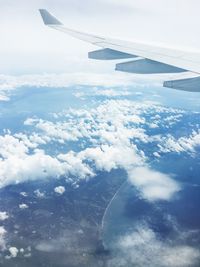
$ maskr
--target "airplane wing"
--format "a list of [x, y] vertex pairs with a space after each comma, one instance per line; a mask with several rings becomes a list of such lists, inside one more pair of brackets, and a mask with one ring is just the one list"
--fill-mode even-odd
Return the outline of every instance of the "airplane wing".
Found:
[[81, 32], [67, 28], [58, 20], [47, 11], [44, 9], [39, 9], [40, 13], [42, 17], [44, 24], [52, 28], [63, 32], [81, 40], [88, 42], [101, 48], [102, 49], [91, 52], [88, 55], [90, 59], [105, 60], [127, 59], [129, 61], [116, 64], [116, 70], [125, 72], [141, 74], [181, 73], [181, 79], [179, 78], [169, 81], [165, 81], [163, 85], [164, 87], [193, 92], [200, 92], [200, 51], [187, 51], [170, 48], [135, 42], [131, 42], [108, 38], [91, 34]]

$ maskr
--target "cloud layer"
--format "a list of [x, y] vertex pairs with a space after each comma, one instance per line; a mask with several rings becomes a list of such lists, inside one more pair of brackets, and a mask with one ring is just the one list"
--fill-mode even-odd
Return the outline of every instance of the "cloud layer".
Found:
[[[72, 109], [58, 113], [53, 115], [54, 120], [50, 121], [34, 118], [27, 118], [24, 123], [26, 129], [33, 129], [30, 135], [22, 133], [17, 133], [13, 136], [9, 133], [0, 137], [0, 153], [1, 157], [0, 166], [0, 186], [3, 187], [10, 184], [22, 182], [29, 180], [46, 179], [53, 177], [72, 177], [75, 182], [95, 176], [97, 171], [104, 171], [109, 172], [114, 169], [124, 169], [133, 185], [137, 188], [141, 196], [150, 201], [164, 200], [168, 201], [181, 189], [178, 183], [171, 177], [167, 174], [164, 174], [151, 170], [147, 163], [148, 159], [143, 150], [138, 148], [138, 143], [142, 143], [146, 144], [156, 142], [159, 144], [162, 139], [159, 135], [153, 136], [148, 135], [144, 125], [148, 125], [151, 130], [152, 122], [147, 121], [146, 114], [153, 114], [152, 119], [159, 129], [161, 121], [159, 113], [166, 114], [168, 119], [161, 119], [166, 127], [167, 120], [169, 125], [174, 124], [174, 115], [177, 120], [181, 119], [182, 112], [177, 110], [162, 107], [152, 102], [141, 103], [125, 100], [106, 100], [95, 108], [89, 109]], [[59, 150], [53, 155], [47, 154], [44, 148], [57, 143], [64, 145], [71, 141], [81, 143], [78, 151], [59, 152]], [[159, 157], [159, 148], [154, 152], [155, 157]]]
[[121, 237], [115, 245], [118, 255], [112, 260], [110, 262], [109, 266], [121, 267], [135, 265], [139, 267], [145, 266], [154, 267], [179, 267], [196, 266], [200, 259], [200, 254], [198, 249], [194, 247], [188, 245], [182, 244], [180, 242], [176, 244], [176, 241], [168, 240], [163, 240], [153, 231], [149, 227], [144, 225], [140, 225], [133, 232]]

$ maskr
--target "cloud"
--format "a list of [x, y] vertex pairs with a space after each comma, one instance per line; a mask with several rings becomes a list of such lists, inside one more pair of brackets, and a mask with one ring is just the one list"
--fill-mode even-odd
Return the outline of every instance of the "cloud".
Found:
[[[149, 81], [153, 82], [155, 86], [159, 86], [160, 75], [156, 75], [147, 80], [148, 81], [144, 83], [144, 79], [139, 75], [129, 75], [122, 73], [118, 73], [114, 72], [110, 73], [94, 73], [89, 71], [87, 72], [65, 73], [56, 74], [56, 73], [36, 75], [33, 74], [29, 75], [28, 74], [24, 75], [6, 75], [0, 74], [0, 91], [7, 91], [21, 87], [31, 87], [35, 86], [38, 87], [59, 88], [68, 87], [72, 85], [79, 85], [102, 86], [108, 87], [111, 86], [121, 86], [136, 85], [143, 88], [145, 83], [147, 86]], [[110, 95], [117, 93], [111, 89], [107, 89], [101, 92]], [[121, 91], [121, 94], [127, 94], [128, 92]], [[95, 90], [96, 94], [101, 93], [97, 90]], [[143, 83], [140, 82], [143, 81]]]
[[63, 195], [65, 191], [65, 187], [61, 186], [56, 187], [54, 188], [54, 192], [60, 195]]
[[[21, 87], [40, 87], [47, 87], [56, 90], [56, 88], [67, 88], [71, 86], [85, 85], [96, 86], [103, 86], [106, 88], [104, 90], [100, 90], [94, 89], [93, 95], [100, 95], [108, 97], [125, 96], [131, 94], [125, 89], [124, 91], [124, 86], [136, 86], [140, 88], [149, 87], [149, 84], [153, 85], [156, 87], [161, 86], [162, 80], [162, 76], [158, 75], [146, 78], [145, 82], [143, 76], [137, 75], [128, 75], [124, 73], [118, 73], [114, 72], [108, 73], [96, 73], [91, 71], [85, 72], [79, 72], [77, 71], [73, 73], [64, 73], [56, 74], [56, 73], [36, 75], [32, 74], [20, 75], [8, 75], [0, 74], [0, 101], [9, 101], [12, 96], [13, 91]], [[82, 91], [81, 93], [76, 92], [73, 94], [77, 97], [84, 97], [82, 96], [88, 93]], [[110, 89], [109, 86], [116, 87], [123, 86], [123, 90], [119, 90]]]
[[28, 149], [26, 145], [18, 139], [10, 135], [5, 134], [7, 135], [3, 136], [0, 136], [0, 156], [5, 159], [9, 158], [11, 156], [16, 156], [21, 157], [28, 152]]
[[35, 195], [39, 198], [45, 198], [45, 192], [42, 192], [38, 189], [34, 191]]
[[65, 168], [66, 172], [65, 174], [69, 174], [77, 178], [74, 178], [78, 180], [81, 179], [85, 179], [91, 177], [93, 177], [95, 174], [92, 170], [89, 165], [85, 164], [79, 156], [79, 154], [72, 151], [71, 151], [66, 154], [59, 154], [57, 158], [59, 159], [62, 165]]
[[159, 145], [160, 151], [166, 153], [175, 152], [179, 154], [183, 152], [192, 153], [192, 154], [195, 153], [195, 149], [200, 146], [200, 132], [199, 130], [197, 131], [193, 131], [192, 134], [187, 137], [182, 137], [178, 138], [178, 139], [174, 137], [169, 135], [169, 136], [161, 138], [163, 139], [163, 140], [162, 144]]
[[19, 208], [23, 210], [23, 209], [27, 209], [28, 207], [28, 205], [24, 203], [20, 204], [19, 203]]
[[104, 145], [100, 147], [94, 148], [88, 148], [80, 153], [79, 155], [82, 160], [84, 160], [93, 161], [97, 170], [110, 172], [113, 169], [122, 168], [126, 170], [130, 167], [135, 167], [133, 166], [141, 165], [143, 162], [142, 158], [136, 152], [134, 147], [130, 145], [130, 146], [123, 145], [123, 141], [121, 144], [117, 144], [112, 146]]
[[134, 93], [125, 89], [121, 90], [117, 90], [113, 88], [103, 89], [104, 90], [95, 87], [90, 91], [92, 92], [77, 92], [73, 94], [78, 98], [81, 98], [95, 96], [103, 96], [109, 98], [111, 98], [123, 96], [128, 96]]
[[15, 247], [10, 247], [9, 250], [10, 254], [10, 258], [16, 258], [18, 254], [19, 250]]
[[[78, 161], [72, 154], [68, 154], [66, 162], [62, 162], [57, 159], [43, 153], [40, 151], [32, 155], [26, 155], [22, 158], [16, 156], [12, 156], [5, 160], [0, 162], [0, 168], [1, 166], [0, 172], [1, 176], [0, 183], [0, 187], [3, 187], [9, 184], [14, 184], [22, 182], [29, 180], [34, 180], [47, 178], [54, 177], [59, 177], [63, 175], [71, 174], [78, 175], [78, 177], [83, 178], [87, 175], [88, 176], [92, 175], [92, 173], [88, 167], [83, 164], [80, 160]], [[10, 166], [13, 166], [11, 171]], [[80, 165], [76, 165], [77, 162]]]
[[26, 192], [22, 191], [21, 193], [20, 191], [20, 195], [24, 197], [28, 197], [28, 194]]
[[114, 248], [117, 255], [114, 259], [109, 262], [109, 266], [123, 267], [131, 265], [135, 265], [139, 267], [147, 266], [152, 267], [179, 267], [196, 266], [200, 259], [200, 253], [198, 248], [188, 245], [184, 244], [184, 242], [178, 242], [171, 240], [166, 239], [162, 240], [156, 233], [147, 226], [140, 225], [133, 232], [120, 237], [118, 241], [115, 243]]
[[[61, 142], [64, 141], [77, 141], [80, 136], [81, 138], [81, 135], [77, 132], [71, 131], [69, 128], [67, 132], [66, 129], [70, 125], [67, 123], [63, 124], [59, 123], [55, 123], [47, 121], [39, 120], [36, 124], [35, 126], [40, 130], [47, 133], [49, 138], [55, 138], [61, 140]], [[25, 123], [26, 125], [26, 122]]]
[[3, 221], [9, 218], [9, 216], [7, 212], [0, 212], [0, 221]]
[[[60, 174], [61, 175], [63, 173], [61, 164], [60, 164], [58, 160], [51, 157], [40, 152], [35, 153], [37, 154], [31, 155], [23, 154], [23, 156], [22, 157], [15, 155], [8, 158], [0, 161], [0, 187], [7, 186], [5, 185], [21, 182], [28, 180], [34, 180], [39, 178], [41, 179], [46, 177]], [[9, 167], [12, 166], [12, 169]]]
[[[125, 140], [133, 138], [137, 138], [147, 142], [148, 137], [145, 133], [144, 129], [138, 127], [134, 127], [134, 125], [140, 125], [145, 123], [145, 119], [142, 115], [143, 109], [147, 108], [148, 109], [150, 105], [144, 106], [137, 103], [129, 101], [116, 101], [112, 100], [110, 101], [105, 101], [95, 109], [88, 110], [68, 110], [66, 113], [56, 114], [57, 119], [64, 117], [64, 121], [53, 122], [40, 119], [34, 119], [28, 118], [24, 124], [30, 126], [35, 126], [35, 128], [42, 131], [46, 134], [39, 137], [42, 138], [44, 136], [52, 141], [56, 140], [63, 143], [66, 141], [75, 141], [79, 140], [83, 138], [87, 138], [91, 140], [93, 138], [100, 138], [103, 143], [110, 143], [117, 142], [119, 138], [123, 138]], [[72, 118], [70, 120], [66, 120], [67, 116]], [[112, 125], [109, 125], [112, 120]], [[132, 127], [128, 126], [132, 124]], [[33, 139], [32, 137], [28, 139]], [[89, 123], [86, 121], [89, 120]]]
[[27, 145], [26, 137], [24, 141], [10, 135], [0, 136], [0, 188], [1, 188], [10, 184], [14, 184], [22, 182], [29, 180], [34, 180], [47, 178], [54, 177], [59, 177], [69, 174], [77, 176], [81, 179], [82, 178], [93, 176], [93, 173], [89, 166], [83, 163], [80, 159], [76, 158], [76, 154], [74, 152], [70, 152], [64, 157], [58, 156], [58, 158], [48, 155], [47, 156], [43, 150], [35, 150], [31, 155], [29, 147], [33, 147], [28, 143]]
[[7, 232], [3, 226], [0, 226], [0, 251], [1, 251], [5, 250], [6, 246], [6, 234]]
[[144, 198], [150, 201], [163, 200], [170, 200], [173, 196], [176, 193], [181, 190], [181, 188], [179, 184], [175, 181], [168, 175], [152, 170], [151, 170], [147, 167], [140, 167], [133, 170], [129, 171], [129, 179], [132, 184], [137, 188]]
[[[151, 102], [145, 102], [141, 103], [127, 100], [106, 100], [94, 108], [88, 109], [72, 109], [55, 114], [53, 114], [53, 121], [49, 121], [35, 118], [29, 118], [23, 123], [28, 127], [34, 127], [35, 132], [33, 132], [29, 135], [22, 133], [18, 133], [13, 136], [10, 133], [0, 137], [0, 154], [2, 158], [0, 162], [0, 186], [3, 187], [10, 184], [32, 180], [65, 177], [72, 176], [74, 181], [78, 183], [80, 179], [88, 179], [96, 175], [96, 171], [105, 171], [109, 172], [114, 169], [124, 169], [127, 173], [131, 182], [134, 184], [139, 191], [141, 196], [150, 201], [161, 200], [169, 200], [180, 190], [180, 186], [171, 178], [167, 175], [150, 170], [146, 162], [147, 158], [142, 150], [137, 147], [138, 142], [148, 143], [155, 141], [159, 142], [162, 138], [152, 137], [147, 134], [144, 126], [150, 121], [146, 119], [146, 114], [154, 116], [161, 114], [178, 114], [177, 110], [170, 109], [163, 107]], [[46, 147], [50, 142], [52, 146], [56, 141], [64, 145], [69, 141], [73, 141], [82, 144], [77, 151], [61, 152], [57, 151], [53, 156], [45, 153]], [[39, 147], [43, 145], [42, 149]]]

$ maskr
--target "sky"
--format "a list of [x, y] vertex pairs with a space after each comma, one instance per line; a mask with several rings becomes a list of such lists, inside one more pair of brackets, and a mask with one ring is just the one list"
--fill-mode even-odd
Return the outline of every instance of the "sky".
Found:
[[38, 10], [40, 8], [46, 8], [56, 16], [66, 25], [71, 28], [83, 31], [111, 37], [116, 37], [125, 40], [141, 41], [150, 43], [163, 44], [174, 47], [182, 48], [186, 47], [198, 49], [200, 42], [200, 37], [197, 35], [199, 22], [199, 10], [200, 4], [198, 0], [94, 0], [56, 0], [36, 0], [32, 1], [20, 0], [15, 1], [11, 0], [0, 0], [0, 34], [1, 38], [0, 47], [0, 74], [14, 75], [19, 74], [63, 73], [86, 72], [112, 72], [114, 68], [114, 63], [97, 62], [87, 59], [87, 52], [97, 49], [93, 45], [87, 44], [61, 33], [45, 27], [42, 22]]

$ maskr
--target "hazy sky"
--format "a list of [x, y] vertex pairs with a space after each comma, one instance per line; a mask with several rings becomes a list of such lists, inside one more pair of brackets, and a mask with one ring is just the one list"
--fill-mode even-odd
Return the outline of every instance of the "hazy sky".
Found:
[[64, 34], [49, 29], [43, 25], [38, 12], [38, 8], [46, 8], [54, 14], [69, 27], [84, 31], [111, 37], [116, 37], [121, 39], [136, 40], [158, 43], [163, 43], [171, 46], [199, 48], [200, 42], [199, 27], [200, 23], [199, 14], [200, 4], [199, 0], [83, 0], [36, 0], [32, 1], [22, 0], [0, 0], [0, 34], [1, 38], [0, 47], [0, 73], [9, 74], [16, 74], [54, 72], [58, 73], [62, 72], [91, 71], [110, 71], [114, 69], [114, 65], [103, 62], [97, 62], [87, 59], [87, 52], [96, 49], [96, 47], [71, 38]]

